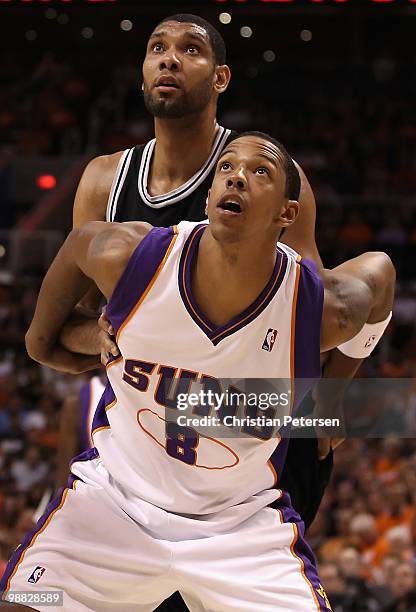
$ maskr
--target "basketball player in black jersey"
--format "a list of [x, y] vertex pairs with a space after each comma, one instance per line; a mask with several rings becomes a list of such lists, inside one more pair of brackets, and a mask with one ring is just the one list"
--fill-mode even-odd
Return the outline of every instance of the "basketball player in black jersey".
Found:
[[[143, 66], [143, 87], [145, 103], [155, 120], [155, 140], [126, 151], [93, 159], [86, 168], [77, 191], [74, 208], [74, 228], [92, 220], [125, 221], [136, 220], [145, 221], [157, 226], [169, 226], [185, 219], [197, 221], [205, 218], [205, 202], [217, 158], [233, 133], [215, 123], [218, 97], [228, 88], [231, 73], [226, 63], [224, 40], [216, 29], [203, 19], [192, 15], [175, 15], [160, 22], [150, 36]], [[285, 470], [281, 477], [281, 486], [290, 492], [295, 507], [308, 526], [316, 513], [332, 469], [331, 441], [320, 440], [320, 450], [316, 439], [293, 439], [290, 443]], [[95, 320], [84, 318], [82, 310], [97, 304], [89, 296], [61, 335], [61, 343], [66, 349], [87, 355], [85, 365], [96, 366], [104, 342], [104, 352], [117, 352], [111, 340], [97, 330]], [[300, 214], [281, 240], [301, 254], [322, 265], [315, 242], [315, 200], [310, 186], [302, 170], [298, 166], [301, 177]], [[354, 375], [362, 361], [348, 358], [338, 351], [333, 351], [326, 365], [325, 376], [349, 378]], [[45, 352], [39, 345], [39, 360], [53, 367], [59, 365], [59, 354]], [[78, 371], [78, 361], [74, 360], [74, 372]], [[174, 602], [172, 609], [179, 609]]]

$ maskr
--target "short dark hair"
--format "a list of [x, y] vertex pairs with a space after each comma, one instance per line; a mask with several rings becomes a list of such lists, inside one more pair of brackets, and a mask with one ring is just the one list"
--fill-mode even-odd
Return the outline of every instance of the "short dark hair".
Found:
[[224, 65], [226, 62], [226, 48], [224, 40], [220, 33], [213, 25], [203, 18], [192, 14], [176, 14], [165, 18], [157, 24], [159, 25], [168, 21], [175, 21], [181, 23], [189, 23], [197, 25], [205, 29], [208, 37], [213, 54], [215, 63], [217, 65]]
[[298, 201], [300, 195], [301, 181], [299, 172], [292, 158], [289, 154], [284, 146], [272, 136], [266, 133], [258, 131], [246, 131], [235, 136], [232, 140], [247, 136], [252, 136], [260, 138], [269, 142], [275, 145], [281, 153], [283, 161], [283, 166], [286, 176], [285, 197], [289, 199]]

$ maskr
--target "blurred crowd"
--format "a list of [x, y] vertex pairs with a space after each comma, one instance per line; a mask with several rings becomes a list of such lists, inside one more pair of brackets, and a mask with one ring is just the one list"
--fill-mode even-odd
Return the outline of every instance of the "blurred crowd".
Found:
[[[347, 81], [338, 66], [325, 76], [332, 89], [321, 80], [320, 93], [311, 93], [317, 75], [288, 67], [249, 66], [247, 74], [239, 65], [230, 90], [221, 105], [220, 123], [235, 129], [263, 129], [278, 137], [302, 164], [312, 184], [318, 203], [317, 241], [325, 265], [331, 267], [353, 255], [371, 249], [387, 250], [397, 266], [399, 282], [393, 320], [375, 355], [360, 370], [361, 377], [416, 378], [416, 280], [412, 267], [416, 257], [416, 208], [413, 201], [416, 184], [416, 129], [414, 121], [414, 92], [394, 85], [403, 77], [393, 59], [378, 60]], [[349, 439], [335, 451], [335, 472], [318, 515], [307, 536], [318, 557], [321, 577], [335, 612], [416, 612], [416, 440], [391, 436], [384, 439]], [[28, 74], [10, 55], [0, 67], [0, 198], [7, 199], [10, 161], [17, 156], [74, 154], [110, 152], [147, 141], [152, 135], [152, 124], [144, 108], [140, 90], [140, 66], [129, 61], [109, 70], [104, 82], [96, 75], [47, 51]], [[30, 528], [45, 492], [55, 489], [56, 453], [59, 442], [59, 410], [64, 398], [80, 389], [86, 378], [61, 375], [32, 363], [24, 351], [24, 335], [32, 317], [38, 288], [26, 280], [0, 283], [0, 575], [12, 550]], [[400, 409], [406, 425], [396, 430], [398, 436], [410, 430], [416, 438], [416, 388]], [[270, 79], [273, 69], [278, 77]]]

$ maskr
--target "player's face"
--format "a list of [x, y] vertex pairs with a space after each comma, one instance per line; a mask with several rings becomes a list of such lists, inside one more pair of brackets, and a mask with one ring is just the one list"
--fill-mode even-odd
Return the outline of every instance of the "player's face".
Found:
[[158, 26], [149, 38], [146, 55], [143, 65], [143, 78], [144, 98], [147, 109], [153, 116], [161, 118], [180, 118], [203, 111], [214, 96], [215, 64], [212, 50], [208, 36], [204, 28], [192, 23], [164, 22]]
[[287, 227], [295, 220], [298, 210], [298, 203], [285, 198], [286, 180], [281, 153], [275, 145], [258, 137], [246, 136], [237, 139], [230, 143], [223, 152], [218, 162], [214, 179], [208, 201], [208, 215], [213, 233], [221, 228], [227, 230], [226, 240], [240, 240], [254, 234], [269, 234], [273, 237], [277, 235], [282, 227]]

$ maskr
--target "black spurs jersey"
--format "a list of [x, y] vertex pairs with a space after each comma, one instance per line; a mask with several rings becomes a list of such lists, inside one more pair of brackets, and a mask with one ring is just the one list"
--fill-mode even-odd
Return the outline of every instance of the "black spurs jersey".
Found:
[[[201, 169], [183, 185], [169, 193], [158, 196], [152, 196], [148, 193], [147, 184], [152, 156], [156, 142], [155, 138], [144, 145], [138, 145], [123, 152], [114, 177], [107, 207], [106, 220], [111, 222], [142, 221], [147, 222], [154, 226], [166, 227], [177, 224], [181, 221], [201, 221], [206, 219], [205, 210], [207, 194], [212, 182], [216, 164], [225, 146], [238, 133], [218, 126], [216, 136], [208, 159]], [[307, 526], [313, 522], [332, 470], [332, 451], [324, 461], [318, 461], [317, 439], [293, 438], [289, 443], [287, 459], [279, 486], [290, 493], [293, 505]]]
[[107, 208], [106, 220], [119, 222], [132, 221], [144, 221], [156, 226], [166, 227], [177, 224], [182, 220], [195, 221], [206, 220], [205, 209], [207, 194], [212, 182], [216, 164], [227, 142], [237, 133], [219, 126], [216, 135], [210, 155], [203, 167], [190, 179], [180, 187], [166, 194], [159, 196], [152, 196], [148, 193], [147, 186], [150, 165], [156, 141], [154, 138], [145, 145], [138, 145], [125, 151], [121, 156], [112, 185]]

